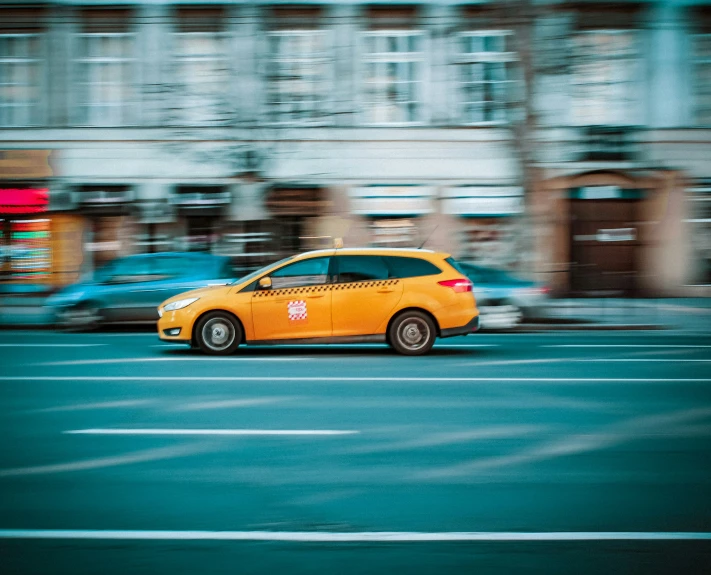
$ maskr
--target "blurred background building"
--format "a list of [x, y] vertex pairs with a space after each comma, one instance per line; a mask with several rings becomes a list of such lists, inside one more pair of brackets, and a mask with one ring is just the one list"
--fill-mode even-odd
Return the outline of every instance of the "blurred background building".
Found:
[[425, 246], [448, 251], [465, 261], [510, 269], [549, 284], [560, 295], [711, 295], [711, 6], [688, 1], [630, 2], [566, 2], [542, 1], [387, 3], [326, 2], [257, 4], [250, 2], [62, 2], [0, 2], [0, 251], [3, 285], [57, 287], [117, 256], [156, 251], [206, 251], [231, 257], [236, 273], [246, 272], [287, 254], [330, 244], [329, 237], [343, 237], [346, 246]]

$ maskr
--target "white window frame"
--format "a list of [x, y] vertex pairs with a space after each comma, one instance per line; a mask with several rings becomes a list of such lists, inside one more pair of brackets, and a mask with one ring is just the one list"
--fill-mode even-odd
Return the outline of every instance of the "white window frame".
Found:
[[[356, 85], [360, 86], [359, 99], [361, 114], [361, 124], [369, 126], [383, 126], [387, 127], [410, 126], [422, 126], [427, 124], [429, 120], [428, 84], [429, 80], [429, 36], [427, 31], [419, 29], [392, 29], [388, 30], [374, 30], [364, 31], [359, 34], [359, 65], [355, 67], [357, 76]], [[409, 101], [417, 104], [419, 112], [419, 117], [409, 121], [373, 121], [369, 119], [369, 106], [378, 103], [368, 101], [368, 93], [367, 84], [370, 83], [367, 74], [368, 64], [406, 63], [411, 62], [420, 63], [420, 78], [416, 81], [416, 100]], [[420, 38], [420, 52], [368, 52], [366, 46], [370, 37], [394, 37], [398, 38], [416, 36]]]
[[[122, 127], [138, 124], [137, 109], [141, 108], [137, 92], [138, 82], [138, 61], [136, 57], [137, 34], [132, 32], [85, 32], [77, 34], [77, 39], [81, 44], [78, 55], [75, 59], [75, 66], [88, 68], [88, 73], [82, 71], [80, 75], [82, 82], [79, 93], [80, 97], [78, 104], [79, 124], [94, 127]], [[125, 64], [129, 64], [129, 92], [133, 92], [133, 97], [116, 103], [99, 101], [95, 98], [97, 87], [103, 86], [102, 82], [91, 81], [95, 77], [102, 64]], [[127, 57], [123, 57], [99, 55], [87, 55], [85, 51], [87, 38], [127, 38], [129, 43], [131, 55]], [[108, 108], [113, 111], [108, 121], [102, 121], [99, 111]]]
[[[173, 58], [175, 65], [175, 79], [179, 87], [179, 113], [174, 122], [178, 124], [203, 126], [228, 123], [231, 119], [233, 107], [230, 103], [232, 95], [230, 88], [230, 63], [229, 44], [230, 36], [228, 32], [222, 31], [194, 31], [181, 32], [173, 32]], [[226, 105], [225, 115], [221, 117], [217, 114], [196, 119], [191, 118], [185, 103], [192, 104], [194, 100], [190, 93], [191, 82], [185, 80], [182, 65], [189, 62], [216, 62], [223, 66], [225, 71], [223, 77], [218, 80], [222, 83], [222, 88], [213, 94], [217, 103], [221, 97]], [[192, 55], [181, 53], [181, 40], [186, 37], [198, 38], [196, 37], [219, 38], [222, 45], [222, 51], [209, 54], [196, 54]]]
[[[268, 48], [267, 84], [266, 89], [266, 106], [268, 123], [278, 125], [307, 126], [321, 126], [332, 124], [333, 101], [332, 97], [334, 82], [334, 59], [331, 54], [333, 49], [331, 31], [320, 29], [286, 29], [272, 31], [267, 34]], [[320, 88], [318, 74], [310, 84], [313, 89], [310, 93], [312, 104], [309, 115], [304, 118], [293, 118], [279, 111], [283, 105], [292, 104], [296, 101], [282, 100], [273, 100], [271, 96], [275, 85], [282, 81], [280, 73], [275, 74], [273, 70], [285, 64], [301, 64], [321, 67]], [[322, 51], [309, 54], [294, 55], [281, 53], [275, 53], [272, 49], [272, 39], [288, 37], [309, 37], [316, 34], [322, 38]], [[304, 77], [300, 76], [301, 81], [305, 83]]]
[[[596, 29], [577, 31], [572, 38], [573, 64], [571, 75], [571, 101], [572, 125], [579, 126], [597, 125], [602, 126], [632, 126], [640, 123], [640, 115], [642, 108], [642, 99], [640, 95], [640, 89], [643, 85], [641, 47], [641, 34], [639, 30], [628, 28], [618, 29]], [[591, 100], [585, 86], [603, 86], [607, 91], [612, 86], [621, 86], [624, 85], [625, 95], [624, 99], [609, 99], [603, 108], [608, 109], [614, 106], [616, 111], [608, 114], [603, 119], [590, 119], [581, 115], [580, 102]], [[616, 56], [614, 52], [602, 53], [583, 53], [576, 40], [587, 35], [620, 35], [631, 36], [632, 53], [626, 55], [622, 53]], [[622, 81], [593, 82], [589, 81], [581, 81], [581, 76], [578, 71], [581, 66], [602, 62], [611, 61], [626, 61], [632, 73]], [[620, 116], [620, 121], [615, 121], [608, 118], [615, 114]]]
[[[46, 92], [45, 87], [45, 35], [41, 33], [0, 33], [0, 38], [5, 39], [15, 38], [32, 39], [38, 39], [38, 48], [36, 57], [30, 54], [22, 56], [10, 56], [0, 52], [0, 68], [7, 70], [17, 68], [22, 70], [22, 82], [8, 81], [0, 73], [0, 82], [3, 87], [12, 86], [33, 87], [28, 72], [28, 67], [22, 64], [37, 65], [37, 83], [36, 87], [37, 100], [30, 102], [21, 102], [14, 100], [0, 100], [0, 127], [5, 128], [35, 126], [41, 125], [45, 111], [43, 97]], [[18, 114], [18, 110], [25, 110]], [[11, 79], [15, 75], [10, 74]]]
[[[711, 46], [711, 33], [697, 34], [692, 37], [694, 58], [693, 63], [694, 85], [694, 124], [700, 126], [711, 126], [711, 103], [705, 102], [705, 108], [701, 108], [704, 102], [703, 95], [711, 99], [711, 86], [707, 86], [705, 92], [701, 92], [701, 80], [702, 76], [698, 68], [704, 67], [711, 68], [711, 50], [706, 55], [701, 52], [699, 44], [702, 39]], [[711, 71], [709, 74], [709, 80], [711, 83]]]
[[[497, 29], [479, 30], [462, 32], [456, 35], [456, 50], [455, 61], [457, 65], [456, 76], [458, 110], [457, 115], [462, 125], [492, 126], [509, 124], [510, 120], [509, 106], [513, 99], [513, 90], [516, 83], [510, 65], [519, 61], [518, 53], [511, 51], [503, 51], [463, 52], [462, 47], [463, 39], [473, 37], [512, 37], [514, 34], [513, 30]], [[501, 83], [506, 84], [506, 98], [503, 103], [504, 118], [496, 120], [467, 121], [466, 114], [466, 105], [476, 103], [487, 105], [487, 101], [477, 102], [467, 101], [463, 87], [464, 83], [462, 79], [462, 67], [474, 64], [488, 64], [491, 63], [502, 63], [506, 65], [506, 79], [493, 82], [484, 80], [477, 82], [467, 82], [474, 84]], [[501, 103], [494, 102], [495, 107]]]

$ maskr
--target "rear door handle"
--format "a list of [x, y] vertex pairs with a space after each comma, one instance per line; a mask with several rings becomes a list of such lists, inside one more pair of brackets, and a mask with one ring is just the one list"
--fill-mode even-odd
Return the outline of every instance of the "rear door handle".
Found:
[[384, 288], [386, 289], [381, 289], [377, 290], [377, 293], [381, 293], [383, 294], [395, 292], [394, 291], [393, 289], [388, 289]]
[[324, 297], [325, 294], [313, 294], [311, 295], [307, 295], [307, 298], [312, 299], [320, 298]]

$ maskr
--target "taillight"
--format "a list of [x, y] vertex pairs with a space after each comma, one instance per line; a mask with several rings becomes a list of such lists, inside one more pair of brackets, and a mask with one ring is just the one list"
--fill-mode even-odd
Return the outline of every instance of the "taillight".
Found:
[[456, 279], [440, 281], [438, 283], [439, 285], [453, 289], [456, 293], [471, 292], [472, 290], [472, 282], [467, 279], [462, 278], [460, 279]]

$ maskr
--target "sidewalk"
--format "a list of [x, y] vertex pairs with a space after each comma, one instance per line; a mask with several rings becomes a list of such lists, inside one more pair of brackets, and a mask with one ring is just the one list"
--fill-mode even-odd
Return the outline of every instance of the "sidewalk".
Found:
[[520, 329], [543, 329], [544, 325], [549, 325], [548, 329], [661, 329], [711, 332], [711, 298], [663, 298], [659, 299], [588, 298], [584, 299], [552, 299], [541, 319], [535, 319], [522, 325]]
[[[703, 332], [711, 332], [711, 298], [624, 299], [620, 298], [603, 299], [552, 299], [541, 317], [524, 322], [515, 331], [572, 330], [641, 330], [645, 329], [656, 330], [664, 329]], [[52, 314], [45, 305], [46, 295], [38, 294], [0, 294], [0, 328], [23, 327], [49, 327], [52, 321]]]

